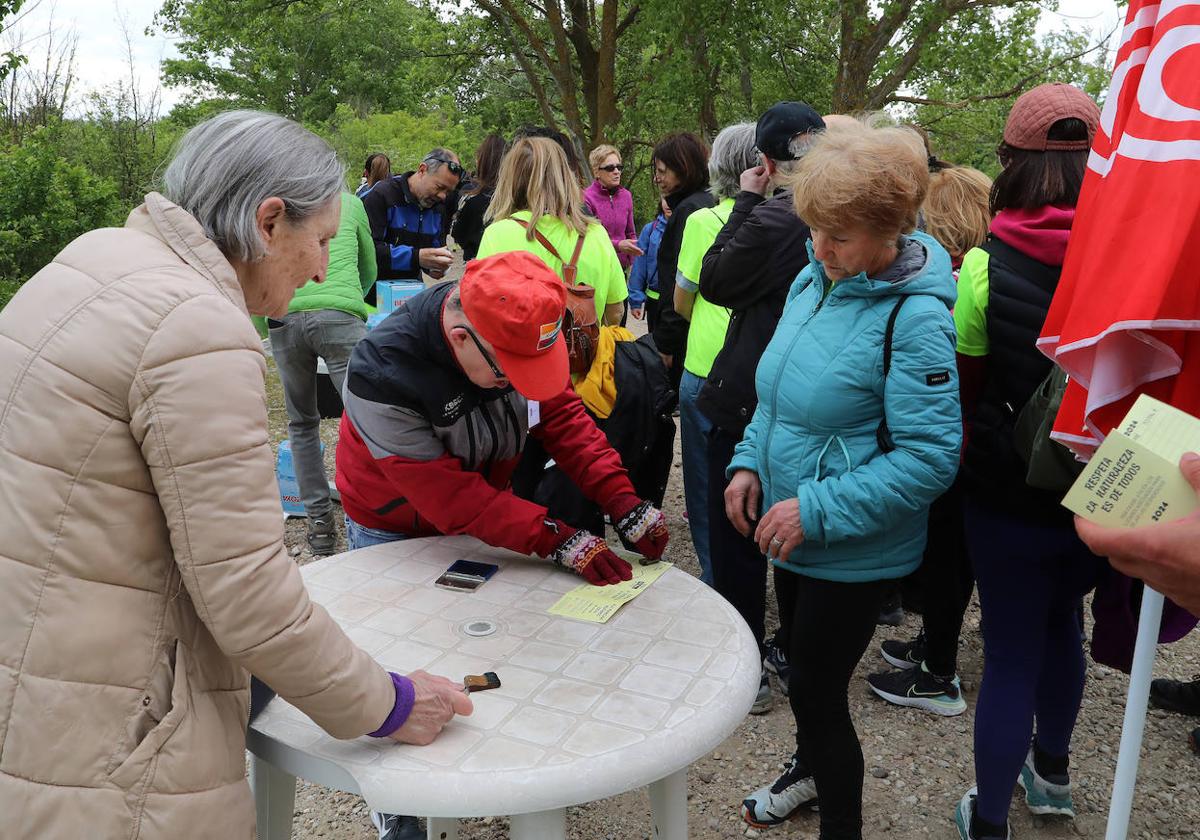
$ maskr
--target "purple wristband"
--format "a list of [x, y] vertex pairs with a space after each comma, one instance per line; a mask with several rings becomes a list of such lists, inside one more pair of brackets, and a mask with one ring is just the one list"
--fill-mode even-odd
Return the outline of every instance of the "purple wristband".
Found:
[[380, 738], [390, 736], [404, 724], [412, 711], [415, 699], [415, 689], [411, 680], [393, 672], [389, 672], [395, 688], [396, 699], [392, 710], [380, 728], [373, 732], [369, 733], [370, 737]]

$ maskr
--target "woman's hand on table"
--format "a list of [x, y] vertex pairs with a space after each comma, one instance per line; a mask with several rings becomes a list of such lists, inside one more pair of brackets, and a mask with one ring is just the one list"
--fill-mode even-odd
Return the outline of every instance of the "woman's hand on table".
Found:
[[725, 491], [724, 498], [726, 515], [735, 528], [744, 536], [749, 536], [753, 528], [753, 523], [757, 518], [761, 494], [761, 483], [756, 473], [743, 469], [735, 472]]
[[414, 687], [415, 695], [412, 709], [406, 721], [389, 737], [401, 743], [423, 746], [431, 743], [455, 715], [469, 716], [473, 710], [473, 702], [463, 690], [463, 684], [419, 670], [407, 675]]
[[798, 498], [792, 498], [777, 503], [764, 515], [755, 532], [754, 538], [762, 552], [770, 559], [786, 562], [791, 551], [803, 542], [804, 534], [801, 518]]

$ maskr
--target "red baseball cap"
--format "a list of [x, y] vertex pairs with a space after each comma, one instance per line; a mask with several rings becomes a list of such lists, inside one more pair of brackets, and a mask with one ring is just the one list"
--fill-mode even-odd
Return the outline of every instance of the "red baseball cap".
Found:
[[[1035, 151], [1085, 151], [1089, 149], [1100, 121], [1100, 110], [1090, 96], [1080, 89], [1065, 83], [1045, 83], [1025, 92], [1017, 99], [1009, 113], [1003, 134], [1003, 140], [1011, 148]], [[1055, 122], [1068, 118], [1079, 119], [1087, 128], [1087, 139], [1071, 140], [1052, 140], [1046, 135]]]
[[464, 313], [479, 334], [492, 345], [499, 365], [515, 389], [530, 400], [547, 400], [561, 393], [569, 383], [569, 355], [561, 332], [567, 294], [562, 281], [541, 259], [527, 251], [512, 251], [469, 262], [459, 288]]

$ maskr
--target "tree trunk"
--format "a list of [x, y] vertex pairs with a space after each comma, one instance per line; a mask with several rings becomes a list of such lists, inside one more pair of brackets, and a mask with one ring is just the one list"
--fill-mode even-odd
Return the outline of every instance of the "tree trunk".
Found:
[[[619, 0], [603, 0], [595, 5], [589, 0], [546, 0], [536, 8], [545, 14], [536, 19], [523, 15], [522, 6], [512, 0], [480, 0], [479, 4], [505, 32], [516, 59], [534, 92], [544, 116], [549, 116], [550, 105], [538, 71], [548, 71], [553, 81], [566, 130], [585, 151], [607, 140], [622, 117], [617, 102], [616, 63], [617, 47], [621, 34], [638, 18], [639, 6], [633, 2], [621, 17]], [[527, 44], [541, 66], [525, 57], [517, 36]], [[549, 31], [550, 41], [543, 40], [535, 25], [545, 25]]]

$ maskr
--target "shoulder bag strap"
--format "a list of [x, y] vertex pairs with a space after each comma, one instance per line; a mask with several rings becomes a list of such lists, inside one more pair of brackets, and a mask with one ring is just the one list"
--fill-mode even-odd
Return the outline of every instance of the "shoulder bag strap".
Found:
[[578, 235], [576, 243], [569, 263], [564, 263], [563, 268], [563, 281], [569, 285], [575, 285], [577, 275], [578, 265], [585, 239], [585, 235]]
[[[884, 337], [883, 360], [883, 370], [884, 390], [886, 390], [886, 381], [890, 370], [894, 329], [900, 311], [908, 296], [901, 295], [891, 312], [886, 327]], [[895, 447], [887, 422], [885, 401], [882, 417], [876, 432], [877, 442], [882, 452], [887, 453], [894, 451]]]
[[583, 236], [578, 237], [570, 262], [565, 261], [550, 241], [534, 226], [524, 220], [511, 216], [510, 219], [527, 230], [532, 230], [535, 238], [551, 255], [562, 263], [563, 277], [564, 282], [569, 285], [575, 285], [578, 261], [581, 253], [584, 240]]

